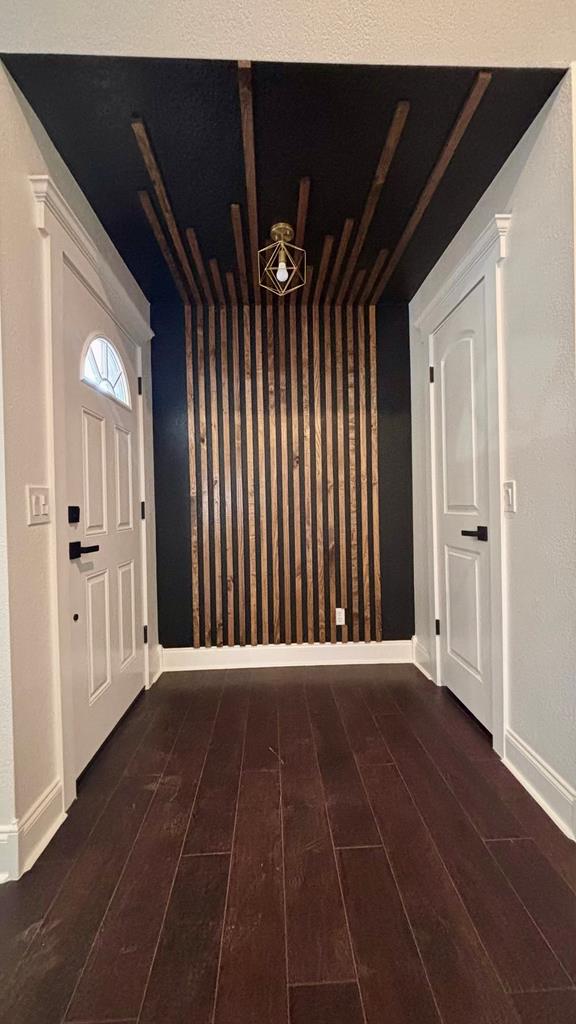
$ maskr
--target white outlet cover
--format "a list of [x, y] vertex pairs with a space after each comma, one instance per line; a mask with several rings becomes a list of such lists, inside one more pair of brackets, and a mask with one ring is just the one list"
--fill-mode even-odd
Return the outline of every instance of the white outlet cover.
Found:
[[335, 619], [336, 625], [341, 625], [339, 626], [345, 625], [345, 608], [336, 608], [335, 615]]
[[46, 486], [26, 485], [27, 524], [31, 526], [50, 523], [51, 519], [49, 493], [49, 488]]
[[516, 480], [511, 480], [503, 482], [503, 508], [505, 513], [511, 514], [516, 513], [517, 509], [516, 484]]

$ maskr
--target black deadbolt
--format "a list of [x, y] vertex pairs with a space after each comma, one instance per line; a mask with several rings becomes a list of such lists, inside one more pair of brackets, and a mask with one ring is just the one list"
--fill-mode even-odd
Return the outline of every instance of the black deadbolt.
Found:
[[75, 505], [68, 505], [68, 520], [69, 524], [78, 524], [80, 521], [80, 507]]

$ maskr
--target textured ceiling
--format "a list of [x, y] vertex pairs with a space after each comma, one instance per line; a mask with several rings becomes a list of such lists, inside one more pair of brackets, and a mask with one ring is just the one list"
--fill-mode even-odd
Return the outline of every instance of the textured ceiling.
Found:
[[[159, 299], [173, 287], [136, 197], [139, 189], [151, 187], [130, 125], [134, 114], [143, 117], [158, 159], [180, 229], [195, 228], [204, 258], [217, 257], [222, 273], [235, 265], [230, 203], [241, 203], [246, 227], [244, 169], [236, 66], [235, 62], [62, 56], [8, 55], [3, 60], [34, 109], [150, 301]], [[477, 68], [432, 68], [260, 63], [252, 67], [260, 240], [265, 243], [271, 223], [282, 218], [295, 222], [299, 178], [311, 177], [311, 194], [305, 242], [310, 262], [317, 266], [325, 233], [339, 237], [346, 216], [359, 220], [396, 103], [402, 99], [410, 100], [410, 114], [357, 266], [370, 268], [379, 249], [393, 249], [476, 77]], [[557, 70], [498, 70], [384, 296], [410, 298], [504, 162], [563, 74]]]

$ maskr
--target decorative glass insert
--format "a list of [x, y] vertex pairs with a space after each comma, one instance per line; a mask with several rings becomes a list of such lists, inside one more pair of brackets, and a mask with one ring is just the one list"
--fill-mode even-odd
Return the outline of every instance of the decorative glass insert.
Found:
[[82, 375], [83, 381], [93, 387], [114, 398], [125, 406], [130, 407], [130, 399], [127, 378], [117, 351], [110, 341], [102, 337], [97, 337], [91, 342], [85, 357]]

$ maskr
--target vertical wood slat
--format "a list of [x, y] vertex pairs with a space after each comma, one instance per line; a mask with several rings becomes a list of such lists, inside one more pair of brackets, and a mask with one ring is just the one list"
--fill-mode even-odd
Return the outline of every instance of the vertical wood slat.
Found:
[[324, 486], [322, 460], [322, 424], [321, 391], [320, 334], [320, 309], [316, 301], [312, 308], [312, 352], [313, 374], [313, 425], [314, 447], [316, 460], [315, 469], [316, 491], [316, 552], [317, 574], [318, 628], [318, 637], [320, 642], [326, 642], [325, 622], [325, 553], [323, 523], [323, 506]]
[[255, 491], [252, 398], [253, 381], [252, 377], [251, 334], [251, 310], [249, 306], [243, 305], [243, 312], [245, 407], [246, 429], [247, 477], [248, 537], [249, 572], [250, 642], [253, 646], [257, 644], [257, 576], [256, 553], [255, 520]]
[[364, 640], [368, 642], [371, 638], [370, 564], [368, 526], [368, 467], [367, 434], [366, 381], [366, 348], [365, 309], [360, 305], [357, 310], [358, 362], [358, 379], [360, 396], [359, 411], [360, 492], [361, 512], [361, 563], [363, 598], [364, 614]]
[[310, 385], [309, 360], [310, 344], [309, 337], [308, 296], [313, 274], [313, 268], [309, 267], [307, 273], [307, 281], [301, 308], [302, 377], [303, 399], [303, 441], [304, 463], [304, 499], [305, 539], [307, 614], [306, 628], [307, 642], [314, 642], [314, 606], [313, 561], [312, 510], [311, 450], [310, 411]]
[[370, 305], [369, 310], [369, 341], [370, 363], [370, 419], [371, 441], [371, 480], [373, 523], [373, 566], [375, 601], [375, 640], [382, 640], [382, 599], [380, 549], [379, 491], [378, 440], [378, 419], [377, 396], [378, 387], [377, 372], [377, 330], [375, 305]]
[[274, 643], [280, 643], [280, 623], [279, 558], [278, 501], [278, 481], [276, 431], [276, 398], [274, 352], [275, 348], [274, 311], [271, 297], [267, 293], [266, 312], [268, 356], [269, 439], [271, 510], [270, 508], [271, 531], [272, 575], [272, 634]]
[[[344, 391], [345, 379], [347, 387], [347, 374], [345, 374], [345, 356], [348, 350], [343, 350], [343, 312], [340, 306], [334, 306], [335, 326], [336, 395], [337, 421], [337, 455], [338, 477], [339, 545], [340, 584], [339, 607], [346, 608], [348, 599], [347, 566], [348, 535], [345, 475], [345, 418]], [[344, 625], [341, 634], [343, 643], [348, 640], [348, 625]]]
[[285, 642], [290, 644], [293, 640], [292, 631], [291, 565], [290, 513], [288, 500], [289, 490], [287, 402], [286, 345], [286, 305], [283, 299], [279, 299], [278, 307], [279, 374], [280, 424], [281, 463], [280, 461], [282, 492], [283, 554], [284, 614]]
[[351, 571], [351, 588], [352, 604], [351, 615], [352, 639], [358, 642], [359, 636], [358, 566], [358, 553], [356, 475], [356, 423], [355, 400], [355, 350], [354, 327], [354, 309], [349, 304], [346, 309], [347, 382], [348, 392], [349, 450], [350, 506], [349, 510], [350, 526]]
[[225, 297], [217, 259], [211, 259], [209, 263], [219, 305], [219, 319], [220, 335], [218, 340], [220, 353], [221, 379], [223, 467], [221, 469], [221, 477], [224, 481], [224, 511], [226, 550], [226, 569], [224, 580], [226, 595], [227, 620], [226, 625], [226, 643], [231, 646], [234, 642], [235, 617], [234, 612], [234, 574], [233, 570], [234, 534], [233, 528], [234, 512], [232, 502], [231, 458], [230, 435], [230, 414], [228, 368], [227, 312], [225, 302]]
[[196, 466], [196, 434], [194, 388], [194, 371], [192, 346], [193, 342], [192, 310], [187, 302], [184, 306], [187, 389], [187, 405], [190, 489], [191, 543], [192, 601], [192, 626], [193, 646], [197, 648], [200, 644], [200, 597], [199, 574], [198, 545], [198, 500]]
[[210, 533], [209, 508], [211, 499], [208, 469], [207, 435], [206, 394], [205, 324], [204, 308], [200, 305], [197, 309], [196, 325], [198, 360], [199, 429], [201, 486], [203, 574], [204, 614], [204, 643], [207, 647], [211, 646], [211, 587], [210, 564]]
[[331, 311], [330, 306], [324, 305], [324, 325], [323, 340], [324, 362], [325, 396], [326, 466], [326, 497], [328, 528], [328, 552], [329, 634], [331, 642], [336, 642], [337, 634], [335, 618], [336, 598], [336, 557], [335, 534], [335, 513], [334, 504], [335, 498], [333, 456], [333, 422], [332, 399], [332, 344]]
[[232, 333], [232, 385], [234, 416], [234, 451], [236, 490], [236, 534], [238, 578], [237, 583], [238, 607], [238, 635], [237, 642], [241, 645], [246, 644], [246, 616], [244, 554], [244, 506], [243, 483], [242, 434], [242, 425], [243, 421], [241, 405], [239, 325], [238, 321], [239, 311], [233, 274], [227, 273], [227, 283], [230, 300], [230, 313]]
[[219, 392], [217, 376], [216, 353], [216, 310], [211, 306], [208, 311], [209, 390], [210, 404], [212, 474], [211, 484], [213, 513], [213, 540], [215, 567], [215, 584], [216, 644], [220, 647], [223, 643], [222, 562], [221, 488], [220, 471], [218, 407], [218, 396]]
[[291, 396], [292, 454], [293, 506], [292, 515], [294, 530], [295, 599], [295, 639], [298, 644], [303, 643], [303, 605], [302, 592], [303, 588], [302, 565], [300, 486], [300, 422], [298, 404], [299, 384], [297, 362], [297, 348], [300, 344], [297, 331], [297, 312], [295, 303], [291, 301], [289, 308], [289, 329], [288, 333], [290, 356]]
[[265, 422], [263, 361], [262, 306], [258, 305], [254, 309], [255, 337], [255, 358], [257, 417], [258, 457], [258, 476], [260, 551], [261, 618], [262, 624], [262, 643], [267, 644], [269, 640], [269, 619], [268, 596], [268, 547], [267, 532], [266, 481]]

